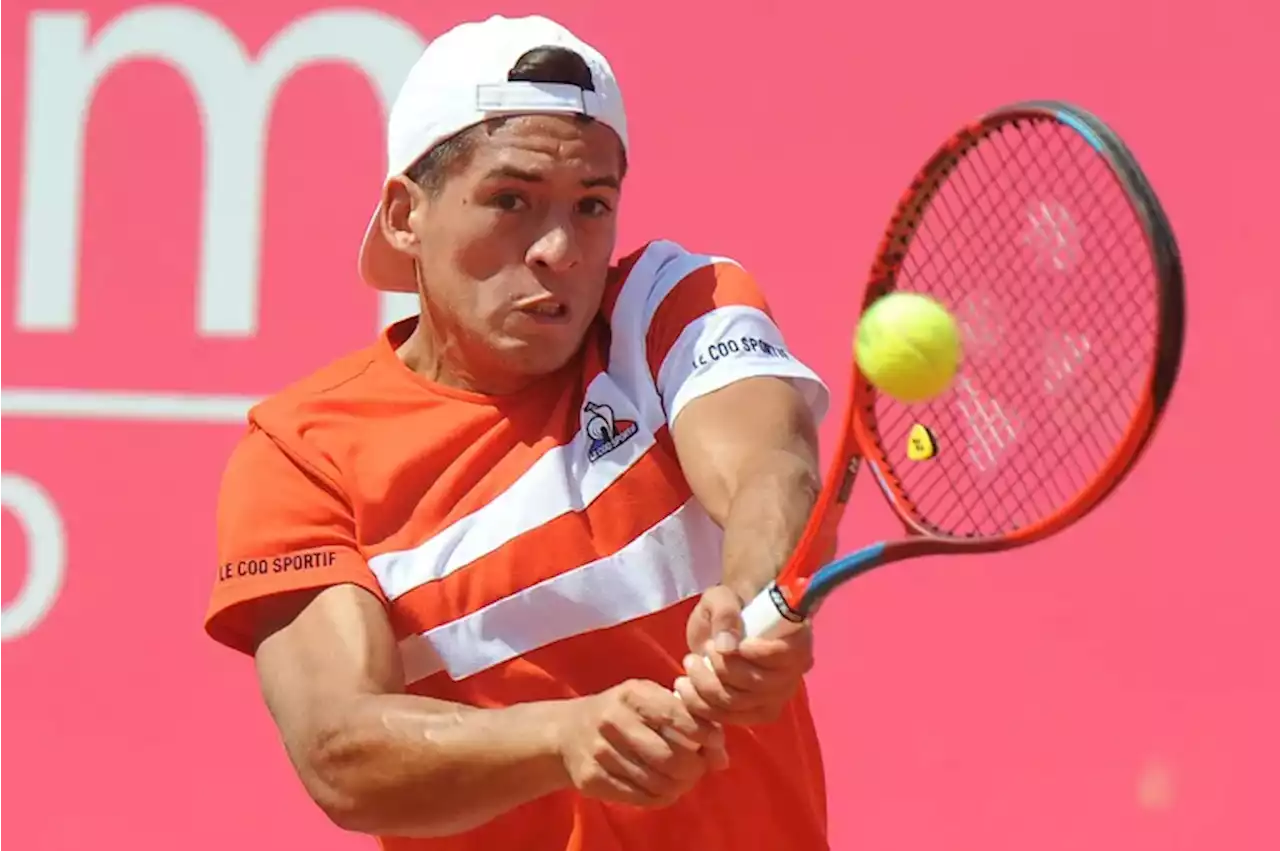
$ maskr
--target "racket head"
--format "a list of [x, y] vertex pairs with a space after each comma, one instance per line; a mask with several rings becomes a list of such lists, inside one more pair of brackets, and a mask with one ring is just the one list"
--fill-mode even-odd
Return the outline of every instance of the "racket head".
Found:
[[[837, 453], [806, 535], [778, 581], [779, 593], [797, 616], [807, 616], [831, 587], [877, 565], [919, 555], [1003, 550], [1047, 537], [1079, 520], [1114, 490], [1141, 457], [1169, 403], [1181, 363], [1185, 326], [1184, 274], [1174, 233], [1150, 183], [1122, 140], [1096, 116], [1065, 102], [1033, 101], [1002, 107], [968, 124], [937, 149], [900, 199], [873, 262], [863, 307], [895, 290], [925, 293], [947, 305], [959, 322], [965, 355], [951, 390], [923, 404], [904, 404], [878, 392], [853, 365], [851, 394]], [[840, 519], [858, 465], [868, 466], [909, 535], [823, 569], [816, 583], [808, 581], [827, 559], [818, 555]], [[926, 459], [909, 457], [913, 434], [931, 439], [935, 452]]]

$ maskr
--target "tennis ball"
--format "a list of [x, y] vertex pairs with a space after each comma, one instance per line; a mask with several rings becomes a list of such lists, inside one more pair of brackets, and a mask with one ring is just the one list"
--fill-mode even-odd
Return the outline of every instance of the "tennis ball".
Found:
[[961, 357], [959, 334], [955, 320], [944, 306], [933, 298], [918, 293], [895, 292], [876, 300], [863, 313], [858, 326], [855, 341], [855, 358], [860, 369], [870, 383], [882, 392], [902, 402], [910, 403], [927, 401], [946, 390], [955, 376]]

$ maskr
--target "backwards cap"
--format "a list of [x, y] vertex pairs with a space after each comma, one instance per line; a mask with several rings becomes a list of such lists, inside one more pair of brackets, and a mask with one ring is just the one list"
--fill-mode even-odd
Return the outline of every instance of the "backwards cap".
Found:
[[[431, 148], [466, 129], [500, 115], [543, 113], [581, 114], [593, 117], [613, 129], [626, 149], [628, 142], [625, 111], [615, 75], [603, 55], [559, 24], [542, 16], [515, 18], [494, 16], [484, 21], [460, 24], [432, 41], [412, 68], [391, 109], [387, 129], [388, 181], [402, 174]], [[385, 242], [379, 220], [380, 203], [368, 226], [359, 255], [359, 271], [367, 283], [380, 290], [416, 292], [412, 260]], [[594, 92], [573, 85], [508, 81], [508, 74], [523, 55], [538, 47], [562, 47], [581, 55], [591, 72]]]

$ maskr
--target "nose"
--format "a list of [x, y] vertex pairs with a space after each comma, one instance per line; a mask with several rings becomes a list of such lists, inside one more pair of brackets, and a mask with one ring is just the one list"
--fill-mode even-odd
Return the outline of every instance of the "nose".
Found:
[[574, 267], [581, 260], [581, 251], [572, 222], [568, 217], [555, 215], [549, 217], [540, 235], [530, 246], [526, 255], [526, 263], [531, 266], [546, 269], [553, 272], [564, 272]]

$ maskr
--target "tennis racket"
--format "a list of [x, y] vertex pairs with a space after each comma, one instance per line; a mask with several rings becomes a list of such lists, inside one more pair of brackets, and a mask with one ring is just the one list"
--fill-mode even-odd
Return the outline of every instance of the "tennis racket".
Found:
[[[996, 552], [1024, 546], [1061, 532], [1090, 513], [1121, 483], [1148, 446], [1167, 406], [1179, 371], [1185, 320], [1183, 274], [1175, 237], [1155, 194], [1134, 158], [1116, 134], [1095, 116], [1064, 102], [1037, 101], [1002, 107], [960, 129], [927, 161], [899, 202], [874, 259], [863, 307], [893, 290], [930, 294], [956, 316], [965, 356], [947, 393], [922, 404], [903, 404], [875, 391], [856, 367], [837, 451], [802, 539], [778, 578], [743, 609], [746, 635], [778, 635], [812, 617], [825, 598], [844, 583], [883, 565], [923, 556]], [[906, 531], [902, 538], [876, 543], [823, 565], [860, 469], [867, 466]]]

